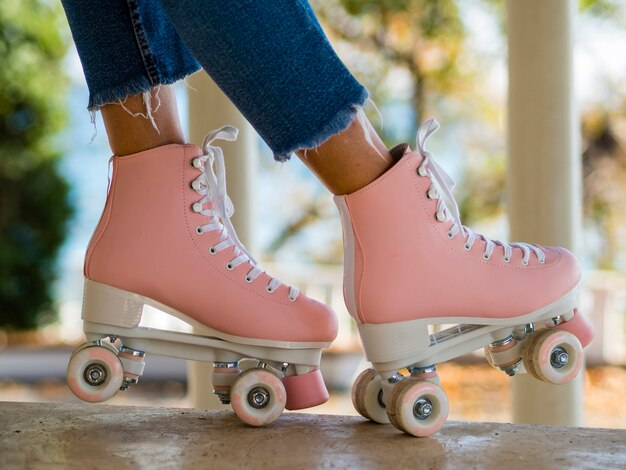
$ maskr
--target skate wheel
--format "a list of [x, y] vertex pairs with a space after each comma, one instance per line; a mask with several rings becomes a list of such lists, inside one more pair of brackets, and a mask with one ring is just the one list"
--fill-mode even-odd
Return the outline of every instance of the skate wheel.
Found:
[[531, 338], [523, 351], [524, 364], [528, 372], [540, 380], [554, 384], [563, 384], [572, 380], [579, 372], [582, 366], [582, 347], [577, 337], [567, 331], [555, 330], [546, 330], [538, 333], [537, 338]]
[[353, 385], [352, 390], [352, 402], [357, 412], [365, 418], [381, 424], [388, 424], [389, 422], [384, 402], [382, 400], [382, 388], [379, 381], [379, 377], [377, 373], [374, 369], [370, 368], [365, 370], [358, 376]]
[[242, 373], [232, 387], [230, 392], [232, 408], [242, 421], [253, 426], [262, 426], [271, 423], [279, 417], [284, 409], [286, 402], [286, 392], [281, 379], [271, 372], [264, 369], [252, 369]]
[[66, 376], [69, 387], [74, 394], [83, 401], [95, 403], [107, 400], [115, 395], [121, 387], [123, 380], [123, 367], [115, 352], [106, 347], [94, 345], [80, 349], [72, 355], [68, 364]]
[[417, 437], [424, 437], [432, 435], [442, 427], [448, 417], [448, 398], [441, 387], [429, 381], [412, 378], [405, 378], [394, 386], [387, 402], [387, 413], [391, 422], [397, 429]]

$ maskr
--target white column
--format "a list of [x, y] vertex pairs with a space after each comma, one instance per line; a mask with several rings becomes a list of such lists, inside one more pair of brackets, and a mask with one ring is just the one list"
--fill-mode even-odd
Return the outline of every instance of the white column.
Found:
[[[573, 65], [573, 26], [577, 5], [577, 0], [507, 0], [509, 59], [509, 107], [508, 126], [509, 132], [508, 199], [511, 239], [550, 245], [561, 245], [577, 253], [581, 231], [581, 171], [578, 116], [574, 100]], [[512, 389], [514, 422], [521, 423], [581, 425], [583, 420], [582, 374], [569, 385], [554, 386], [545, 384], [529, 376], [514, 377]]]
[[[227, 173], [227, 190], [236, 210], [231, 220], [241, 241], [250, 251], [254, 253], [253, 220], [253, 198], [254, 177], [256, 173], [257, 151], [256, 132], [236, 108], [211, 79], [203, 71], [193, 75], [187, 82], [197, 91], [189, 89], [189, 141], [200, 146], [207, 132], [227, 124], [240, 128], [237, 141], [232, 143], [223, 141], [216, 142], [224, 151]], [[216, 396], [212, 394], [210, 379], [212, 368], [211, 364], [189, 361], [189, 386], [190, 400], [193, 407], [216, 409], [223, 407]], [[207, 308], [210, 308], [210, 299], [207, 299]]]

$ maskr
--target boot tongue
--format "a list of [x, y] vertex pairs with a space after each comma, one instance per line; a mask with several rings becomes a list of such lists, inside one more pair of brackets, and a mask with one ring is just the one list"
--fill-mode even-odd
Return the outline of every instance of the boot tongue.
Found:
[[405, 154], [406, 153], [410, 151], [409, 145], [406, 143], [402, 143], [396, 145], [390, 149], [389, 148], [389, 153], [390, 153], [392, 157], [396, 162], [400, 160]]

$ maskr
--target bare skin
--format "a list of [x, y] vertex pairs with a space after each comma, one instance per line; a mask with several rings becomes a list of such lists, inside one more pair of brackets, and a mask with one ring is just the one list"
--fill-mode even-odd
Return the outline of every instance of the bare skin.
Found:
[[302, 161], [334, 195], [350, 194], [360, 189], [376, 179], [391, 167], [393, 160], [386, 147], [368, 120], [366, 120], [367, 130], [375, 149], [365, 139], [363, 127], [359, 121], [355, 119], [347, 129], [333, 136], [315, 149], [301, 150], [296, 153]]
[[[303, 162], [333, 194], [349, 194], [365, 186], [377, 178], [392, 166], [392, 159], [387, 149], [369, 121], [365, 119], [367, 131], [375, 148], [367, 142], [361, 123], [356, 118], [347, 129], [333, 136], [315, 149], [295, 152]], [[175, 95], [172, 86], [162, 86], [159, 91], [160, 105], [153, 89], [151, 99], [152, 113], [158, 132], [149, 120], [144, 117], [133, 115], [128, 112], [145, 114], [146, 110], [141, 94], [131, 96], [124, 101], [123, 105], [116, 103], [103, 106], [101, 110], [111, 149], [115, 155], [126, 155], [168, 144], [184, 144], [185, 140], [180, 123]]]
[[110, 146], [113, 153], [117, 155], [126, 155], [150, 149], [167, 144], [185, 144], [185, 139], [179, 119], [176, 99], [173, 88], [169, 86], [160, 86], [157, 99], [155, 88], [151, 93], [152, 113], [158, 132], [148, 118], [138, 116], [134, 116], [128, 112], [145, 114], [146, 110], [142, 94], [130, 96], [121, 104], [115, 103], [102, 106], [101, 110]]

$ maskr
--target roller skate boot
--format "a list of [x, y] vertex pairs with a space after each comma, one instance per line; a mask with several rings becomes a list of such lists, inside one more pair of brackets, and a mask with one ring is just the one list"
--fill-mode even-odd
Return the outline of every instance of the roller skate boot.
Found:
[[[212, 387], [223, 403], [231, 403], [236, 414], [246, 423], [257, 426], [273, 422], [283, 410], [307, 408], [325, 402], [329, 397], [319, 370], [321, 352], [337, 335], [337, 320], [331, 310], [268, 274], [258, 265], [238, 239], [230, 220], [234, 208], [226, 192], [225, 170], [222, 150], [212, 144], [215, 139], [236, 140], [237, 128], [225, 126], [208, 134], [201, 149], [192, 145], [168, 145], [131, 155], [112, 157], [113, 173], [103, 214], [88, 247], [84, 268], [85, 286], [82, 316], [88, 342], [77, 348], [69, 361], [67, 377], [70, 388], [81, 399], [92, 402], [104, 401], [137, 381], [143, 373], [145, 354], [149, 353], [214, 363]], [[177, 318], [194, 327], [194, 334], [144, 327], [141, 323], [144, 304]]]
[[461, 223], [458, 208], [451, 191], [454, 183], [425, 148], [426, 139], [440, 126], [430, 119], [420, 127], [417, 138], [417, 150], [412, 152], [405, 143], [390, 150], [396, 161], [395, 165], [371, 184], [349, 195], [334, 197], [342, 219], [345, 254], [344, 294], [348, 310], [356, 321], [367, 357], [374, 366], [357, 377], [352, 392], [353, 403], [360, 415], [377, 422], [394, 424], [397, 428], [415, 436], [427, 436], [437, 431], [446, 421], [448, 409], [446, 394], [439, 386], [436, 364], [485, 347], [487, 361], [510, 376], [527, 372], [544, 381], [559, 384], [570, 381], [581, 369], [582, 349], [594, 336], [590, 325], [578, 309], [579, 266], [573, 255], [565, 249], [522, 243], [504, 243], [476, 233]]

